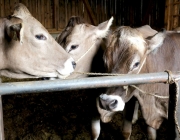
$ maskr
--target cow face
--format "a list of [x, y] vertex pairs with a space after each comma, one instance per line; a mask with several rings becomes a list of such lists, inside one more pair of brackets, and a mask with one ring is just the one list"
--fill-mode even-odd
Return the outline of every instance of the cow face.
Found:
[[15, 8], [14, 13], [11, 17], [3, 20], [1, 27], [1, 34], [4, 36], [1, 36], [1, 45], [0, 43], [2, 61], [0, 74], [6, 76], [16, 78], [44, 77], [56, 77], [63, 78], [69, 75], [74, 71], [75, 62], [69, 55], [54, 39], [43, 26], [40, 22], [39, 22], [33, 17], [25, 6], [19, 3]]
[[109, 29], [112, 23], [113, 19], [113, 17], [109, 20], [98, 25], [99, 26], [94, 26], [84, 22], [84, 21], [79, 18], [81, 17], [73, 17], [69, 20], [68, 24], [63, 32], [56, 39], [64, 48], [74, 59], [77, 65], [76, 66], [75, 73], [74, 73], [68, 77], [69, 79], [73, 78], [86, 77], [86, 75], [84, 75], [76, 73], [77, 72], [89, 72], [94, 68], [99, 70], [99, 68], [95, 68], [97, 65], [96, 66], [93, 64], [101, 63], [102, 55], [100, 46], [101, 41], [106, 37], [109, 32]]
[[[131, 29], [133, 28], [123, 26], [116, 30], [111, 36], [109, 41], [109, 45], [104, 55], [104, 60], [108, 70], [108, 72], [112, 73], [127, 74], [136, 74], [143, 71], [143, 66], [145, 65], [146, 61], [146, 57], [151, 53], [155, 53], [157, 48], [163, 43], [164, 37], [164, 33], [159, 33], [153, 36], [152, 36], [147, 39], [143, 37], [143, 34], [136, 29]], [[135, 90], [129, 87], [128, 89], [124, 86], [125, 87], [108, 88], [105, 94], [100, 95], [99, 100], [100, 106], [105, 109], [107, 110], [114, 111], [122, 111], [124, 108], [125, 102], [127, 102], [133, 95], [133, 91]]]
[[94, 47], [95, 48], [101, 39], [105, 37], [108, 33], [108, 32], [113, 20], [113, 16], [111, 19], [98, 25], [99, 26], [94, 26], [86, 23], [78, 24], [74, 27], [71, 33], [66, 39], [66, 43], [64, 47], [65, 49], [75, 60], [76, 61], [92, 47]]

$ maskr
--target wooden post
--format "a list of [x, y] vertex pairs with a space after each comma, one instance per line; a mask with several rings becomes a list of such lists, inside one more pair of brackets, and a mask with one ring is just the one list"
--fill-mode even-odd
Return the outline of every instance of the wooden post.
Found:
[[[169, 87], [169, 101], [168, 116], [168, 139], [173, 140], [180, 140], [180, 136], [177, 129], [175, 122], [175, 117], [177, 118], [178, 124], [180, 124], [180, 115], [179, 117], [180, 113], [180, 95], [178, 98], [177, 110], [176, 117], [174, 114], [175, 109], [176, 105], [176, 98], [177, 100], [176, 91], [176, 84], [174, 83], [172, 84], [170, 84]], [[180, 86], [180, 82], [178, 82], [179, 87]], [[179, 89], [177, 89], [178, 91], [179, 93]]]

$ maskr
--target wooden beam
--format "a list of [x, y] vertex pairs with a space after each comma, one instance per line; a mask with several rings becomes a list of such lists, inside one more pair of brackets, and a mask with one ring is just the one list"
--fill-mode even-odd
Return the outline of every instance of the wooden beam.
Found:
[[82, 0], [86, 8], [89, 15], [90, 19], [92, 23], [92, 24], [97, 25], [97, 23], [98, 25], [97, 20], [94, 14], [93, 13], [93, 12], [89, 3], [88, 0]]

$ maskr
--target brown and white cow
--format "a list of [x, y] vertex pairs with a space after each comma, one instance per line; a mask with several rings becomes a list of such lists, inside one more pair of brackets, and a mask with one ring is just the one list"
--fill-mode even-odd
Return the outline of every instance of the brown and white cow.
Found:
[[[137, 30], [130, 27], [123, 26], [117, 29], [112, 35], [110, 40], [109, 45], [105, 53], [104, 58], [108, 71], [112, 73], [130, 74], [160, 72], [165, 70], [178, 71], [180, 68], [179, 54], [180, 52], [180, 34], [176, 32], [165, 32], [167, 31], [160, 32], [151, 37], [145, 38]], [[140, 104], [141, 108], [142, 114], [147, 124], [154, 129], [158, 129], [162, 123], [165, 117], [167, 120], [168, 99], [162, 99], [152, 96], [143, 94], [139, 92], [133, 88], [129, 87], [128, 92], [122, 87], [115, 87], [113, 88], [108, 88], [104, 94], [101, 94], [98, 101], [101, 108], [105, 109], [112, 112], [121, 111], [123, 110], [126, 102], [134, 95], [138, 100]], [[168, 96], [168, 85], [162, 84], [151, 84], [139, 85], [138, 87], [143, 90], [147, 92], [157, 94], [163, 96]], [[156, 139], [156, 134], [152, 134], [150, 139]], [[129, 139], [130, 134], [125, 138]], [[126, 135], [130, 132], [124, 132]]]
[[0, 75], [1, 75], [13, 78], [29, 78], [50, 77], [56, 77], [63, 78], [70, 75], [74, 71], [75, 63], [73, 59], [53, 38], [43, 26], [40, 22], [35, 19], [24, 5], [20, 3], [16, 5], [14, 10], [14, 14], [6, 18], [0, 18], [0, 57], [1, 61], [0, 66]]

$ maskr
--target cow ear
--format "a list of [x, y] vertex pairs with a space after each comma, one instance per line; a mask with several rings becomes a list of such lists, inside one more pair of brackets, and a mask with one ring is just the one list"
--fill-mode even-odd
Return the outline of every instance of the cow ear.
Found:
[[146, 40], [148, 45], [148, 49], [147, 53], [149, 53], [155, 50], [160, 47], [163, 43], [165, 36], [165, 32], [159, 32], [153, 36], [147, 37]]
[[113, 18], [112, 16], [109, 20], [102, 23], [97, 26], [98, 29], [96, 33], [99, 39], [100, 38], [105, 38], [107, 36], [109, 29], [112, 24], [113, 20]]
[[22, 20], [20, 18], [14, 17], [10, 17], [9, 19], [9, 23], [6, 29], [8, 37], [11, 39], [18, 40], [20, 40], [20, 33], [22, 26]]
[[153, 29], [148, 25], [146, 25], [136, 28], [138, 31], [139, 32], [142, 34], [143, 38], [148, 38], [146, 37], [152, 36], [158, 33], [157, 31]]

